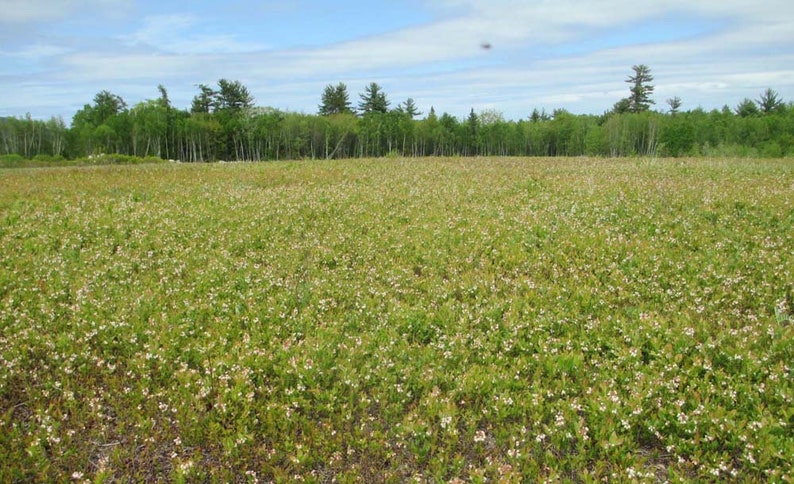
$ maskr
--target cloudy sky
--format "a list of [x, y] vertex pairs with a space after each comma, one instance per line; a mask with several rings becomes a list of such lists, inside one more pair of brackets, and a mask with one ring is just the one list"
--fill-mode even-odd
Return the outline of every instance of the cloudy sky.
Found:
[[602, 113], [629, 92], [625, 80], [636, 63], [650, 66], [654, 75], [656, 109], [666, 109], [665, 100], [676, 95], [683, 100], [683, 109], [735, 106], [745, 97], [756, 98], [768, 86], [778, 91], [785, 101], [794, 101], [794, 1], [785, 0], [263, 0], [0, 0], [0, 116], [21, 116], [28, 112], [38, 119], [60, 114], [69, 122], [73, 114], [105, 88], [132, 104], [159, 96], [156, 85], [163, 83], [176, 107], [188, 108], [199, 83], [213, 84], [220, 78], [241, 81], [252, 93], [258, 105], [314, 114], [325, 85], [345, 81], [355, 104], [366, 83], [378, 81], [394, 105], [412, 96], [423, 113], [434, 108], [463, 118], [471, 110], [497, 109], [509, 119], [526, 118], [534, 108], [564, 108], [575, 113]]

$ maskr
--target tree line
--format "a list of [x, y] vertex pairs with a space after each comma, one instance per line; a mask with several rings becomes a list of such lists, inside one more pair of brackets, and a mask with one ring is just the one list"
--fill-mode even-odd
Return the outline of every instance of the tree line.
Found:
[[767, 89], [756, 99], [745, 99], [732, 108], [680, 111], [681, 98], [666, 99], [667, 109], [652, 111], [653, 77], [648, 66], [638, 65], [628, 77], [629, 95], [601, 115], [575, 115], [561, 108], [550, 113], [534, 109], [526, 119], [506, 121], [499, 111], [487, 110], [459, 119], [447, 113], [438, 114], [432, 106], [424, 117], [410, 97], [393, 107], [382, 87], [373, 82], [359, 95], [359, 102], [354, 107], [345, 83], [325, 86], [316, 115], [256, 106], [248, 89], [238, 81], [220, 79], [215, 86], [201, 84], [189, 110], [174, 108], [163, 85], [158, 86], [158, 96], [129, 107], [121, 97], [104, 90], [75, 114], [69, 127], [60, 117], [45, 121], [24, 117], [0, 117], [0, 154], [42, 159], [82, 158], [103, 153], [188, 161], [305, 159], [395, 156], [409, 157], [432, 156], [690, 156], [709, 155], [777, 157], [794, 155], [794, 104], [784, 102], [773, 89]]

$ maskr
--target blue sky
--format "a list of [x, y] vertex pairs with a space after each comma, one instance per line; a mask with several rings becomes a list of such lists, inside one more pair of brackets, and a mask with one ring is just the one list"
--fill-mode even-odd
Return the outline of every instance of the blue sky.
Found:
[[[789, 0], [593, 0], [589, 1], [561, 0], [295, 0], [290, 2], [270, 0], [184, 1], [165, 0], [0, 0], [0, 116], [64, 117], [68, 123], [75, 112], [105, 88], [125, 99], [129, 105], [158, 97], [157, 84], [164, 84], [175, 106], [187, 109], [199, 83], [214, 84], [220, 77], [240, 81], [249, 88], [258, 105], [309, 113], [316, 112], [324, 86], [345, 81], [355, 104], [367, 83], [379, 82], [394, 106], [411, 96], [424, 114], [431, 108], [463, 118], [470, 111], [497, 110], [509, 119], [524, 119], [535, 109], [565, 108], [575, 113], [603, 113], [629, 92], [625, 80], [634, 64], [649, 64], [654, 75], [656, 109], [666, 109], [665, 100], [676, 95], [683, 100], [683, 109], [733, 107], [746, 97], [755, 98], [769, 86], [787, 101], [794, 101], [794, 3]], [[492, 49], [480, 48], [483, 41], [492, 44]]]

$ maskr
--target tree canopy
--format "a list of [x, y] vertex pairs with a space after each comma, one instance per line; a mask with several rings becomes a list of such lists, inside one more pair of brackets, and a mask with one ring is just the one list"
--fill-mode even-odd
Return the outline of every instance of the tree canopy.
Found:
[[398, 112], [407, 114], [410, 118], [414, 118], [422, 114], [418, 109], [413, 98], [407, 98], [403, 103], [399, 104], [396, 109]]
[[771, 88], [767, 88], [761, 95], [758, 101], [758, 105], [761, 112], [768, 114], [780, 110], [784, 105], [777, 92]]
[[346, 84], [341, 82], [334, 86], [330, 84], [326, 86], [323, 92], [320, 106], [319, 107], [319, 114], [325, 116], [333, 114], [353, 113], [352, 105], [350, 101]]
[[364, 92], [360, 94], [359, 111], [364, 114], [371, 113], [386, 113], [390, 104], [385, 93], [377, 83], [373, 82], [366, 86]]
[[238, 81], [230, 81], [226, 79], [220, 79], [218, 82], [218, 89], [214, 89], [204, 84], [198, 84], [200, 92], [194, 97], [192, 102], [191, 111], [195, 113], [206, 113], [218, 111], [239, 111], [245, 108], [253, 107], [254, 99], [246, 87]]
[[701, 155], [781, 156], [794, 155], [794, 108], [769, 87], [754, 100], [747, 97], [734, 107], [708, 112], [698, 108], [683, 112], [677, 95], [667, 100], [670, 109], [663, 112], [650, 110], [653, 77], [648, 66], [635, 66], [628, 80], [631, 93], [602, 115], [575, 115], [559, 108], [549, 114], [543, 109], [533, 108], [525, 119], [507, 120], [496, 109], [472, 110], [462, 119], [431, 107], [424, 118], [411, 97], [390, 110], [387, 95], [377, 82], [369, 83], [360, 95], [359, 113], [353, 111], [345, 83], [328, 84], [321, 94], [318, 115], [282, 111], [267, 107], [256, 107], [248, 88], [238, 81], [220, 79], [215, 86], [200, 84], [188, 110], [173, 107], [165, 86], [158, 85], [153, 97], [129, 107], [122, 97], [104, 89], [74, 115], [70, 128], [59, 118], [41, 122], [29, 116], [0, 118], [0, 156], [47, 157], [82, 157], [101, 153], [138, 156], [151, 156], [188, 161], [363, 157], [396, 154], [402, 156], [475, 155], [526, 156], [621, 156], [644, 155], [680, 156]]
[[654, 86], [650, 84], [654, 79], [648, 66], [643, 64], [631, 66], [634, 74], [629, 76], [625, 82], [631, 84], [630, 91], [630, 95], [628, 98], [628, 111], [636, 113], [647, 111], [650, 107], [650, 105], [655, 103], [650, 97], [654, 90]]

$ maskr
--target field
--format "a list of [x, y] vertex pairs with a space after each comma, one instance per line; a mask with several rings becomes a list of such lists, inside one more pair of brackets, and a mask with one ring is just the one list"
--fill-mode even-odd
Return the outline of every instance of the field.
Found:
[[480, 158], [191, 165], [173, 164], [0, 170], [0, 481], [165, 481], [456, 482], [561, 480], [586, 481], [791, 481], [794, 446], [794, 165], [791, 160], [541, 159]]

